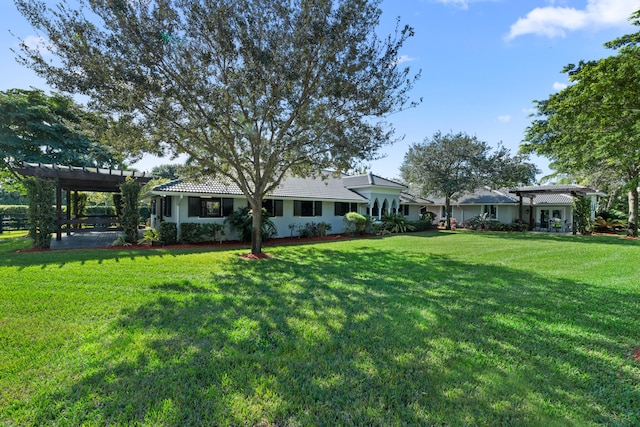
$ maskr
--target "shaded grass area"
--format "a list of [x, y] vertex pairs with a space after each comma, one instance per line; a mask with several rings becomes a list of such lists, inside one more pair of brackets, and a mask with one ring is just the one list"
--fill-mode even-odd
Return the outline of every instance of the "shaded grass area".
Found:
[[632, 425], [640, 423], [640, 365], [632, 355], [640, 343], [640, 275], [638, 242], [609, 237], [546, 236], [529, 234], [439, 232], [331, 243], [267, 248], [274, 258], [260, 261], [243, 260], [239, 251], [114, 250], [0, 254], [0, 422], [10, 424], [277, 425]]

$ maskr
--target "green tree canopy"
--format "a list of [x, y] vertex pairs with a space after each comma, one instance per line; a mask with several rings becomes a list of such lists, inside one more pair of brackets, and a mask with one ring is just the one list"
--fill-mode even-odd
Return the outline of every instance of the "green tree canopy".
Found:
[[[629, 215], [628, 222], [628, 235], [637, 236], [638, 192], [640, 173], [640, 48], [637, 44], [640, 36], [636, 34], [617, 39], [605, 45], [618, 50], [617, 54], [595, 61], [582, 61], [577, 65], [571, 64], [564, 68], [571, 83], [568, 87], [544, 100], [535, 102], [537, 109], [536, 118], [527, 129], [521, 152], [538, 154], [549, 158], [557, 171], [573, 174], [606, 177], [612, 189], [621, 184], [628, 192]], [[640, 26], [640, 15], [636, 12], [634, 24]]]
[[42, 90], [32, 90], [13, 89], [0, 92], [0, 170], [18, 166], [22, 161], [80, 166], [113, 166], [119, 163], [120, 158], [111, 152], [104, 146], [97, 143], [94, 131], [101, 118], [86, 111], [69, 97], [59, 94], [46, 95]]
[[23, 43], [21, 60], [60, 90], [88, 95], [95, 107], [114, 114], [140, 129], [149, 149], [166, 146], [174, 154], [186, 153], [202, 175], [222, 175], [241, 187], [253, 210], [252, 253], [261, 252], [261, 200], [275, 188], [286, 174], [308, 175], [326, 168], [346, 171], [356, 159], [365, 160], [375, 158], [377, 150], [392, 141], [392, 128], [384, 122], [384, 116], [411, 105], [408, 94], [417, 76], [411, 76], [409, 68], [400, 68], [399, 50], [413, 29], [398, 26], [394, 35], [381, 39], [375, 33], [381, 14], [378, 0], [195, 0], [90, 0], [62, 1], [53, 11], [35, 0], [14, 0], [21, 13], [52, 42], [59, 62], [53, 63]]
[[492, 152], [489, 144], [465, 133], [451, 133], [444, 135], [438, 131], [431, 139], [425, 138], [424, 142], [411, 145], [405, 156], [400, 169], [403, 180], [416, 189], [425, 197], [436, 196], [445, 198], [446, 228], [450, 230], [450, 202], [465, 193], [473, 191], [484, 185], [496, 187], [501, 186], [511, 186], [533, 182], [537, 171], [535, 165], [527, 162], [525, 156], [511, 156], [508, 149], [501, 147]]

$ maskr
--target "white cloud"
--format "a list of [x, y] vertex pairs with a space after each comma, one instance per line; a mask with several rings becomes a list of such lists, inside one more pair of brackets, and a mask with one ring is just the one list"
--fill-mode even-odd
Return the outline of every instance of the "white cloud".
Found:
[[553, 89], [557, 91], [561, 91], [567, 87], [569, 86], [566, 83], [554, 82], [553, 87]]
[[495, 2], [500, 0], [431, 0], [439, 3], [444, 4], [444, 5], [457, 7], [461, 9], [468, 9], [469, 5], [472, 3], [491, 1]]
[[521, 35], [530, 34], [551, 37], [564, 37], [567, 31], [573, 31], [586, 28], [597, 28], [619, 26], [626, 25], [631, 14], [640, 8], [640, 0], [588, 0], [585, 9], [581, 10], [570, 7], [551, 6], [536, 8], [512, 25], [506, 39], [511, 40]]
[[522, 109], [522, 112], [529, 116], [533, 114], [537, 113], [537, 108], [533, 107], [529, 108]]
[[506, 123], [511, 121], [511, 116], [509, 115], [502, 115], [497, 117], [500, 122], [502, 122]]
[[410, 62], [415, 60], [415, 58], [410, 57], [407, 55], [401, 55], [396, 59], [396, 63], [398, 64], [406, 62]]
[[50, 55], [55, 51], [55, 47], [47, 40], [40, 36], [30, 35], [25, 38], [22, 43], [30, 49], [38, 51], [42, 56], [46, 56]]

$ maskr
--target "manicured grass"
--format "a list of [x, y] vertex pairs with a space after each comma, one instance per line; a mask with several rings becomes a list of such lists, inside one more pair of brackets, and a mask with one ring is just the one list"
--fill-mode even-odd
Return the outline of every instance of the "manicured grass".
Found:
[[0, 424], [17, 425], [453, 425], [640, 425], [640, 363], [633, 354], [640, 345], [640, 242], [605, 236], [585, 237], [507, 233], [435, 232], [371, 239], [267, 248], [274, 258], [252, 262], [238, 256], [246, 251], [185, 250], [90, 250], [13, 253], [11, 240], [0, 240]]

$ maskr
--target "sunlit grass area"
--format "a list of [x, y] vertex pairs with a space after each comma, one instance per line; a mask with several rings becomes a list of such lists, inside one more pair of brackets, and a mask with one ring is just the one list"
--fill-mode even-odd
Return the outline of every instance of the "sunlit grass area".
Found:
[[640, 242], [612, 236], [573, 236], [442, 231], [381, 238], [265, 248], [274, 257], [256, 262], [239, 257], [245, 251], [195, 250], [84, 250], [16, 253], [20, 239], [0, 239], [0, 424], [19, 425], [486, 425], [640, 425], [640, 365], [633, 353], [640, 345]]

